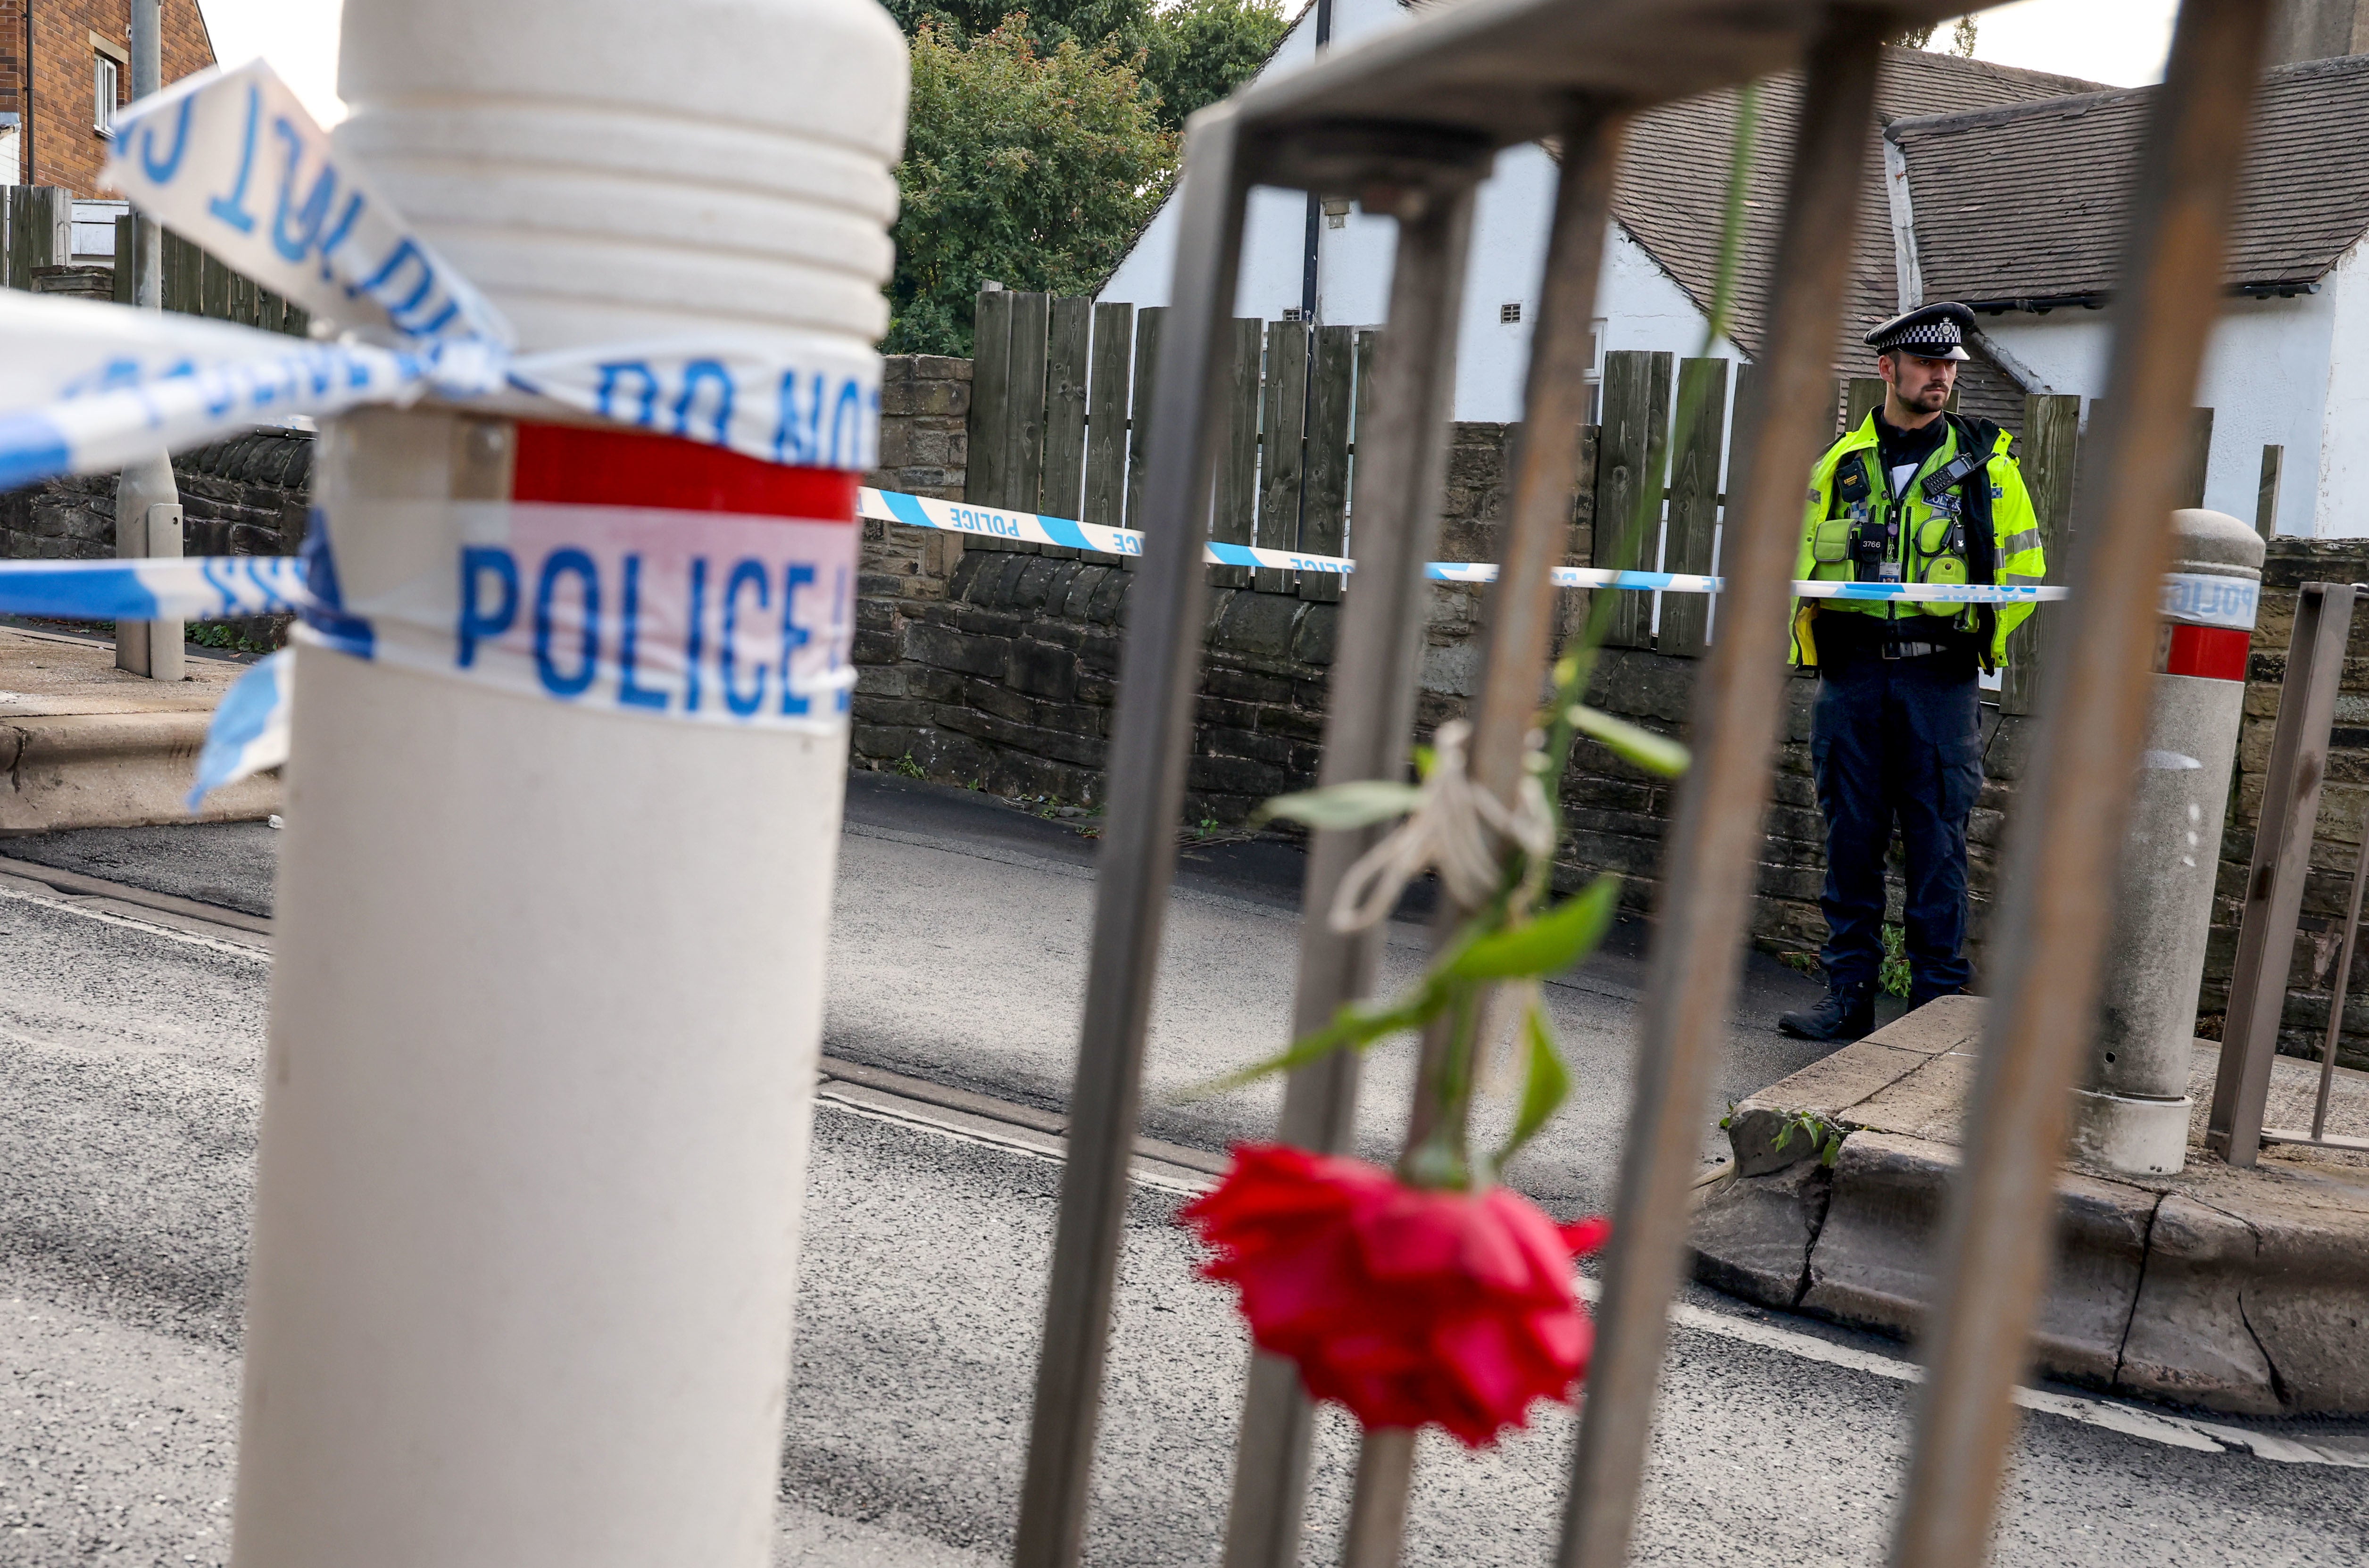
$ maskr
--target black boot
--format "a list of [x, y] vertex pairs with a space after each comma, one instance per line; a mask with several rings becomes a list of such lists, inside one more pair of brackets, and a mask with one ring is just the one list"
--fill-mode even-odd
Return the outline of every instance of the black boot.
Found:
[[1874, 1030], [1873, 986], [1866, 984], [1832, 986], [1819, 1004], [1808, 1010], [1785, 1013], [1778, 1020], [1780, 1031], [1790, 1036], [1823, 1042], [1846, 1042], [1859, 1039]]

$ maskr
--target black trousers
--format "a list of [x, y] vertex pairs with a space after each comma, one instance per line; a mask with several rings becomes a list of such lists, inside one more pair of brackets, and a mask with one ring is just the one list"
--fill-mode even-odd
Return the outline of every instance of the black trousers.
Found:
[[1830, 932], [1820, 956], [1832, 985], [1872, 984], [1881, 971], [1885, 855], [1896, 825], [1906, 853], [1905, 948], [1911, 967], [1913, 1004], [1960, 988], [1972, 978], [1963, 949], [1967, 925], [1966, 822], [1982, 781], [1976, 682], [1963, 658], [1944, 656], [1898, 661], [1857, 657], [1823, 670], [1814, 712], [1812, 754], [1817, 796], [1826, 832], [1826, 868], [1821, 907]]

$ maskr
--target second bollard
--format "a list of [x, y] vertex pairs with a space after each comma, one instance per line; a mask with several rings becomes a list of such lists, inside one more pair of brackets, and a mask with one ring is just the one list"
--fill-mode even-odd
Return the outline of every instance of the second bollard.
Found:
[[2090, 1164], [2131, 1174], [2170, 1174], [2183, 1167], [2192, 1102], [2189, 1093], [2195, 1016], [2203, 971], [2221, 835], [2242, 716], [2247, 666], [2259, 595], [2264, 543], [2249, 526], [2224, 513], [2185, 509], [2172, 515], [2179, 540], [2166, 599], [2152, 705], [2114, 907], [2116, 930], [2098, 1028], [2077, 1099], [2075, 1149]]

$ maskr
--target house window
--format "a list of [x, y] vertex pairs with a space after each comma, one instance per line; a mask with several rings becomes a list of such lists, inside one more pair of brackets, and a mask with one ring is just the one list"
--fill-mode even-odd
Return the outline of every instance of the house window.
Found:
[[111, 135], [118, 104], [121, 67], [116, 60], [104, 53], [94, 54], [94, 128], [101, 135]]
[[1500, 322], [1506, 325], [1518, 324], [1522, 319], [1522, 304], [1518, 302], [1509, 302], [1500, 304]]

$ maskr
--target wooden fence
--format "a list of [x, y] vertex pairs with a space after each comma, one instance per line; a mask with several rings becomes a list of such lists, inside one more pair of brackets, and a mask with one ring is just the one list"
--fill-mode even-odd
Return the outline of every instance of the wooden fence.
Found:
[[[977, 301], [967, 500], [1119, 527], [1136, 525], [1164, 309], [990, 289]], [[1355, 436], [1378, 335], [1372, 328], [1235, 320], [1225, 374], [1228, 392], [1227, 440], [1217, 477], [1212, 532], [1220, 541], [1331, 555], [1346, 555]], [[1337, 576], [1215, 567], [1216, 581], [1320, 600], [1339, 598]], [[990, 547], [1072, 555], [1059, 547], [990, 544]]]
[[[967, 500], [1115, 526], [1139, 526], [1143, 453], [1165, 309], [991, 289], [978, 296]], [[1733, 430], [1755, 425], [1746, 416], [1760, 390], [1755, 365], [1629, 349], [1603, 356], [1599, 425], [1584, 428], [1573, 559], [1608, 568], [1715, 573]], [[1221, 541], [1332, 555], [1353, 554], [1352, 477], [1378, 329], [1239, 318], [1233, 323], [1227, 385], [1227, 434], [1215, 491], [1211, 533]], [[2077, 395], [2029, 395], [2014, 452], [2033, 500], [2054, 581], [2064, 581], [2083, 409]], [[1622, 593], [1608, 642], [1689, 658], [1703, 654], [1716, 631], [1716, 602], [1705, 595]], [[2020, 631], [2000, 700], [2008, 713], [2031, 713], [2046, 626], [2058, 612], [2046, 606]], [[1340, 596], [1338, 576], [1211, 567], [1214, 581], [1324, 601]], [[1879, 378], [1852, 378], [1834, 387], [1838, 430], [1855, 427], [1883, 398]], [[2203, 505], [2213, 413], [2198, 408], [2180, 505]], [[2276, 506], [2281, 449], [2264, 449], [2259, 527], [2267, 532]], [[1068, 555], [1060, 547], [971, 538], [968, 546]], [[1637, 527], [1639, 490], [1650, 486], [1657, 498]], [[1671, 429], [1680, 408], [1692, 411], [1682, 429]]]
[[[296, 337], [309, 331], [309, 313], [236, 272], [192, 243], [166, 230], [162, 234], [163, 306], [166, 310], [240, 323]], [[5, 187], [6, 202], [0, 202], [0, 254], [6, 254], [6, 286], [22, 290], [36, 288], [35, 269], [72, 264], [73, 193], [58, 187]], [[132, 303], [134, 222], [129, 215], [116, 218], [112, 295], [116, 303]]]

